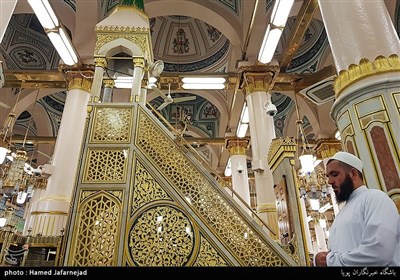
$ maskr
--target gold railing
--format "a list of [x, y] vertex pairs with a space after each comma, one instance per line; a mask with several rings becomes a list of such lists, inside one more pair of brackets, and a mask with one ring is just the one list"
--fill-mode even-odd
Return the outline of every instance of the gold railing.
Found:
[[175, 127], [169, 123], [169, 121], [164, 118], [151, 104], [147, 102], [148, 107], [167, 127], [176, 137], [176, 142], [179, 146], [183, 147], [183, 146], [187, 148], [186, 152], [187, 151], [191, 153], [202, 165], [205, 168], [212, 174], [214, 175], [218, 183], [224, 182], [223, 186], [229, 189], [230, 194], [241, 202], [251, 214], [251, 215], [257, 222], [261, 226], [265, 228], [274, 236], [277, 234], [273, 228], [264, 222], [245, 200], [236, 192], [235, 192], [231, 186], [226, 183], [225, 179], [221, 176], [210, 166], [209, 162], [205, 160], [203, 156], [198, 153]]

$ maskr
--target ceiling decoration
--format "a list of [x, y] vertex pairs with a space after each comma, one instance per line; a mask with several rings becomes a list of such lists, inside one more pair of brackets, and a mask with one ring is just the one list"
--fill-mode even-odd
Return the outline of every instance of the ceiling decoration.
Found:
[[[287, 68], [287, 72], [292, 73], [303, 73], [307, 69], [311, 69], [312, 67], [314, 73], [318, 68], [314, 66], [316, 66], [316, 62], [320, 60], [325, 50], [329, 47], [329, 43], [327, 37], [323, 23], [319, 20], [313, 19], [310, 24], [306, 31], [300, 46], [297, 51], [295, 56]], [[282, 36], [286, 39], [290, 36], [295, 25], [296, 17], [290, 17], [288, 20], [287, 27], [284, 31]], [[280, 57], [283, 48], [282, 43], [281, 43], [277, 51]], [[285, 40], [281, 40], [284, 42]]]
[[235, 13], [237, 16], [239, 13], [238, 0], [218, 0], [218, 2], [222, 3], [224, 5], [229, 9]]
[[75, 11], [76, 11], [76, 0], [62, 0]]
[[[192, 101], [181, 102], [178, 104], [171, 104], [163, 109], [159, 112], [173, 125], [177, 125], [177, 119], [178, 115], [177, 111], [177, 107], [183, 108], [185, 110], [186, 114], [190, 116], [191, 121], [190, 125], [188, 129], [190, 132], [190, 126], [196, 128], [205, 133], [200, 137], [208, 136], [213, 138], [218, 136], [220, 113], [216, 106], [215, 106], [203, 97], [197, 96], [196, 100]], [[151, 105], [156, 108], [163, 103], [163, 99], [161, 97], [157, 97], [150, 102]], [[178, 97], [188, 96], [188, 93], [181, 93], [177, 94], [171, 94], [173, 98]]]
[[46, 70], [57, 69], [58, 64], [60, 59], [52, 44], [43, 30], [35, 15], [29, 14], [18, 14], [12, 16], [10, 22], [0, 46], [0, 51], [6, 63], [7, 69], [18, 70]]
[[[225, 72], [229, 62], [230, 42], [220, 31], [209, 24], [199, 19], [181, 15], [171, 15], [154, 18], [150, 18], [150, 26], [154, 56], [156, 60], [163, 60], [165, 65], [165, 72]], [[57, 69], [60, 58], [42, 28], [35, 15], [30, 14], [13, 15], [0, 47], [0, 53], [6, 69], [19, 70], [53, 70]], [[323, 24], [320, 20], [313, 19], [307, 29], [294, 58], [287, 69], [287, 72], [298, 73], [313, 73], [320, 69], [319, 65], [324, 54], [329, 47], [327, 36]], [[191, 109], [193, 116], [193, 126], [211, 137], [220, 137], [219, 130], [221, 111], [214, 115], [214, 105], [202, 97], [198, 96], [195, 103], [178, 103]], [[53, 136], [57, 136], [65, 100], [65, 91], [47, 96], [39, 100], [40, 104], [45, 108], [52, 126]], [[278, 113], [274, 118], [277, 136], [282, 136], [287, 120], [286, 116], [293, 108], [293, 103], [289, 97], [279, 92], [273, 92], [272, 97], [273, 103], [278, 107]], [[245, 1], [233, 0], [204, 0], [207, 4], [225, 8], [228, 16], [234, 16], [240, 21], [241, 5], [245, 5]], [[295, 25], [295, 17], [290, 17], [283, 34], [283, 39], [277, 50], [278, 58], [283, 54], [284, 44], [290, 37]], [[119, 4], [119, 0], [100, 1], [104, 18]], [[161, 112], [172, 122], [175, 104], [172, 104]], [[274, 0], [264, 0], [266, 9], [265, 14], [269, 13], [273, 6]], [[76, 11], [76, 0], [63, 0], [67, 6]], [[157, 105], [162, 102], [162, 98], [156, 98], [152, 102]], [[397, 20], [397, 27], [400, 27], [400, 20]], [[217, 94], [227, 94], [224, 90]], [[397, 5], [397, 16], [399, 10]]]
[[158, 60], [160, 59], [164, 61], [164, 71], [169, 72], [182, 72], [205, 71], [211, 69], [214, 65], [218, 65], [224, 62], [229, 49], [229, 40], [216, 29], [203, 21], [193, 18], [182, 16], [167, 16], [151, 19], [152, 41], [154, 57]]

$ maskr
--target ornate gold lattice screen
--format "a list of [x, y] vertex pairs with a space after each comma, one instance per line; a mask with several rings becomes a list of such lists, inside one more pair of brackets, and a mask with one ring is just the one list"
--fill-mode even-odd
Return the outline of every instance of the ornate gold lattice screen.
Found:
[[78, 180], [69, 233], [66, 264], [77, 266], [120, 266], [276, 266], [295, 265], [282, 248], [269, 238], [263, 230], [248, 216], [239, 207], [196, 162], [193, 156], [185, 154], [181, 148], [174, 142], [172, 136], [147, 109], [140, 105], [112, 104], [107, 105], [95, 104], [89, 119], [87, 133], [82, 155], [83, 162]]

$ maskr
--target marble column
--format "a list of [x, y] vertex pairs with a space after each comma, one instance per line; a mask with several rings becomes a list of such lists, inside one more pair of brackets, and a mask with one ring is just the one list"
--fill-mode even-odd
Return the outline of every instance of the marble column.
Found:
[[396, 31], [383, 0], [369, 1], [358, 0], [338, 2], [334, 1], [318, 0], [323, 20], [328, 37], [338, 75], [334, 82], [335, 96], [335, 101], [331, 111], [331, 116], [337, 123], [339, 129], [344, 150], [359, 156], [364, 164], [364, 178], [369, 188], [374, 188], [383, 190], [394, 200], [400, 210], [400, 102], [400, 42]]
[[98, 56], [94, 58], [95, 66], [95, 71], [91, 89], [92, 100], [97, 103], [100, 99], [101, 90], [103, 83], [103, 77], [105, 70], [107, 66], [107, 61], [105, 57], [103, 56]]
[[40, 198], [35, 198], [32, 202], [29, 213], [27, 217], [23, 234], [27, 234], [30, 228], [32, 235], [40, 234], [45, 235], [60, 235], [61, 230], [65, 229], [73, 192], [75, 187], [82, 144], [87, 113], [87, 106], [89, 101], [93, 76], [93, 69], [77, 70], [74, 69], [70, 71], [65, 69], [65, 75], [68, 81], [68, 91], [59, 130], [52, 161], [53, 168], [52, 173], [48, 180], [46, 190], [40, 194]]
[[[247, 160], [246, 151], [249, 146], [249, 140], [241, 138], [230, 138], [225, 139], [226, 147], [230, 152], [232, 176], [232, 187], [235, 192], [239, 195], [241, 199], [238, 199], [235, 195], [234, 198], [250, 215], [252, 213], [249, 209], [250, 205], [250, 191], [249, 186], [247, 164]], [[248, 204], [248, 207], [242, 203]]]
[[257, 211], [262, 220], [278, 232], [278, 228], [276, 202], [274, 191], [274, 185], [272, 173], [267, 161], [268, 152], [272, 141], [275, 137], [275, 132], [273, 116], [266, 113], [265, 107], [267, 102], [271, 102], [271, 96], [269, 93], [274, 76], [277, 70], [275, 67], [271, 68], [255, 67], [249, 67], [240, 69], [243, 73], [244, 81], [244, 91], [249, 112], [249, 126], [251, 138], [251, 145], [253, 158], [252, 165], [252, 169], [255, 175], [255, 182], [257, 197]]
[[143, 57], [133, 57], [133, 63], [134, 67], [133, 76], [133, 80], [131, 92], [131, 96], [130, 101], [133, 102], [139, 102], [141, 91], [142, 80], [144, 75], [144, 69], [145, 61]]

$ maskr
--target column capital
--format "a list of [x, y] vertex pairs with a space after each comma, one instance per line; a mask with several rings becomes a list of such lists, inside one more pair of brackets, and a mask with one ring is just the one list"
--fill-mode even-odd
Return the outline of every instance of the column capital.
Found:
[[334, 87], [336, 100], [340, 96], [344, 89], [357, 82], [368, 77], [386, 73], [391, 72], [400, 72], [400, 59], [398, 55], [394, 54], [387, 57], [381, 55], [375, 58], [376, 59], [372, 62], [366, 58], [361, 59], [358, 65], [354, 64], [350, 65], [347, 70], [341, 70], [339, 74], [334, 81]]
[[94, 74], [94, 65], [83, 65], [79, 67], [63, 67], [63, 65], [60, 69], [63, 74], [64, 77], [68, 83], [68, 87], [67, 88], [68, 90], [75, 89], [80, 89], [88, 92], [89, 94], [91, 91], [91, 87], [93, 82]]
[[243, 66], [238, 69], [238, 72], [241, 74], [243, 82], [242, 83], [243, 92], [248, 95], [254, 92], [264, 91], [267, 92], [273, 87], [274, 81], [279, 72], [279, 66], [261, 65], [254, 65], [252, 66]]
[[107, 60], [105, 56], [95, 56], [94, 58], [94, 62], [96, 67], [100, 67], [104, 68], [107, 67]]
[[225, 139], [225, 146], [229, 151], [231, 156], [234, 155], [246, 155], [246, 150], [249, 148], [250, 140], [249, 138], [241, 138], [233, 137], [229, 137]]
[[115, 84], [114, 80], [112, 79], [107, 78], [103, 79], [103, 84], [105, 88], [114, 88]]
[[143, 69], [145, 65], [145, 61], [144, 57], [133, 57], [132, 59], [134, 67], [139, 67]]
[[323, 138], [318, 140], [313, 148], [315, 152], [317, 159], [324, 159], [330, 157], [332, 157], [336, 152], [341, 151], [343, 150], [341, 142], [340, 140], [329, 138]]

